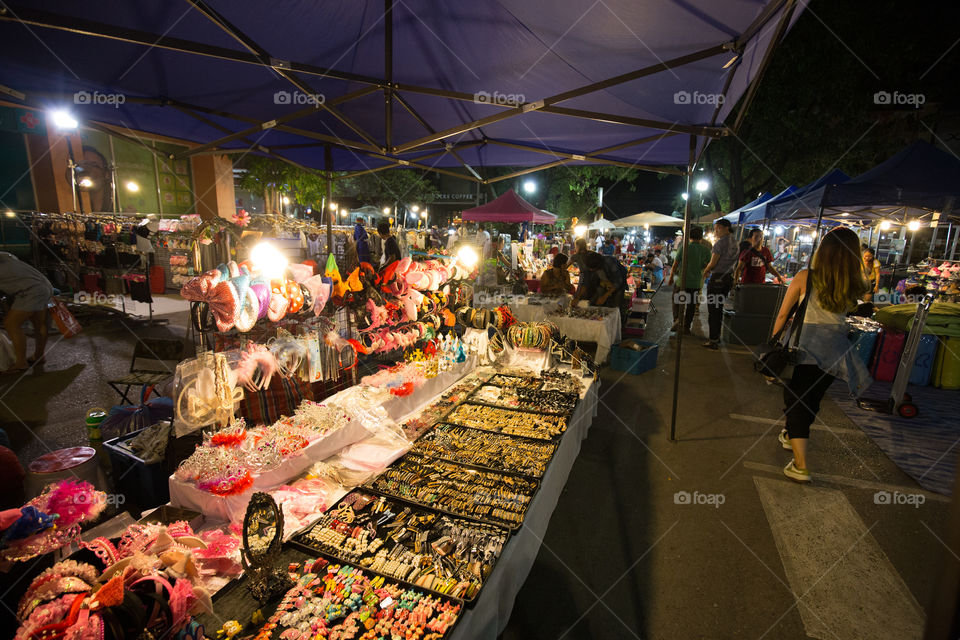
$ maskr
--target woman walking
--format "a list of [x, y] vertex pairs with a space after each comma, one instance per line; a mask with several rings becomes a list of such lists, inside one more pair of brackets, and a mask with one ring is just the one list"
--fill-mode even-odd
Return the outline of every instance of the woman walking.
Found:
[[774, 326], [775, 335], [783, 328], [793, 308], [808, 296], [798, 347], [798, 358], [792, 378], [784, 387], [786, 428], [780, 433], [779, 440], [784, 449], [792, 450], [794, 457], [784, 469], [785, 476], [799, 482], [810, 482], [811, 476], [807, 462], [807, 445], [811, 426], [816, 418], [823, 397], [835, 378], [845, 379], [855, 398], [869, 385], [870, 379], [865, 366], [853, 351], [847, 336], [846, 314], [855, 308], [858, 300], [868, 288], [863, 276], [863, 266], [858, 236], [852, 230], [840, 227], [825, 235], [813, 256], [810, 268], [799, 272], [789, 286]]
[[[47, 322], [47, 305], [53, 294], [52, 285], [40, 272], [7, 252], [0, 252], [0, 290], [12, 298], [12, 304], [5, 317], [4, 324], [11, 341], [16, 361], [5, 373], [18, 373], [26, 371], [32, 364], [42, 362], [48, 333]], [[27, 320], [33, 325], [35, 343], [34, 358], [28, 361], [26, 354], [27, 341], [22, 326]]]

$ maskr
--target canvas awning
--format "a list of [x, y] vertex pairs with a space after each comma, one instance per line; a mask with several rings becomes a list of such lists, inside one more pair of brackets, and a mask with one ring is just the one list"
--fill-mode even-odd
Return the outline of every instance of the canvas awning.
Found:
[[649, 211], [622, 218], [613, 221], [615, 226], [623, 228], [628, 227], [641, 227], [645, 225], [654, 226], [683, 227], [684, 219]]

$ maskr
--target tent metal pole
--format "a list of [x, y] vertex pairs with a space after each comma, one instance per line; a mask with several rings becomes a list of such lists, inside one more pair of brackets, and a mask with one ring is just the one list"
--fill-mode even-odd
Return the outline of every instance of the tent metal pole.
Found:
[[944, 250], [943, 254], [943, 258], [946, 259], [948, 254], [952, 234], [953, 226], [952, 222], [948, 222], [947, 234], [946, 234]]
[[[677, 442], [677, 420], [681, 363], [681, 352], [684, 333], [682, 329], [677, 331], [676, 342], [676, 354], [670, 432], [670, 441]], [[683, 284], [681, 291], [689, 286], [685, 277], [688, 253], [691, 208], [689, 197], [685, 203], [683, 235], [682, 239], [680, 280]], [[691, 193], [692, 179], [697, 148], [697, 136], [690, 135], [689, 159], [687, 170], [687, 182], [686, 189], [687, 193]], [[699, 305], [699, 291], [697, 291], [697, 299], [691, 303]], [[686, 308], [681, 312], [686, 314]]]
[[385, 74], [386, 86], [383, 91], [385, 108], [385, 145], [388, 152], [393, 150], [393, 122], [392, 118], [393, 100], [393, 0], [384, 0], [385, 5], [384, 12], [384, 46], [385, 50], [384, 54]]
[[326, 186], [326, 201], [325, 205], [326, 211], [326, 224], [327, 246], [329, 254], [333, 252], [332, 237], [332, 225], [333, 211], [329, 208], [332, 201], [333, 169], [332, 148], [327, 144], [324, 148], [324, 165], [327, 177]]
[[960, 229], [957, 229], [954, 234], [954, 236], [950, 251], [949, 260], [954, 260], [957, 248], [958, 240], [960, 240]]

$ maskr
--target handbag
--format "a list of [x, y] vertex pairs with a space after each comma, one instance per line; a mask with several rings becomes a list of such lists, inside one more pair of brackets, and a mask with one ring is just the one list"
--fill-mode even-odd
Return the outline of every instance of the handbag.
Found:
[[770, 342], [773, 348], [758, 358], [753, 368], [770, 382], [780, 381], [784, 378], [788, 368], [792, 368], [797, 362], [797, 350], [808, 301], [810, 296], [809, 288], [813, 284], [808, 280], [808, 289], [802, 300], [792, 314], [794, 319], [790, 326], [790, 337], [783, 342], [780, 341], [787, 328], [786, 322], [777, 334], [772, 337]]

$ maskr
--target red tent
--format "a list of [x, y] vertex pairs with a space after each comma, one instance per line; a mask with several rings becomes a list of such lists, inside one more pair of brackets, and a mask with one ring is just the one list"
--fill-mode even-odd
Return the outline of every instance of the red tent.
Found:
[[463, 211], [462, 216], [463, 221], [484, 222], [499, 222], [512, 223], [531, 222], [539, 224], [555, 224], [557, 219], [556, 215], [540, 210], [517, 194], [511, 189], [494, 200], [484, 205]]

